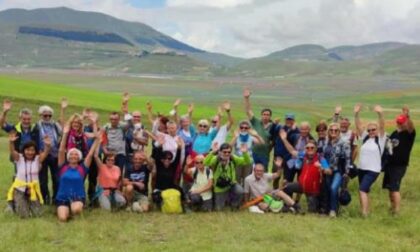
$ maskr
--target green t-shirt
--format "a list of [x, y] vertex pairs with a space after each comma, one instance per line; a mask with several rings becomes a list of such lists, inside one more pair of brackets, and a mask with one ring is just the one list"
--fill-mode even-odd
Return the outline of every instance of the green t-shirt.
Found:
[[271, 143], [270, 144], [271, 139], [270, 130], [272, 123], [269, 123], [268, 127], [266, 129], [264, 126], [261, 120], [256, 118], [257, 117], [253, 116], [250, 121], [253, 128], [261, 137], [264, 141], [264, 144], [254, 144], [253, 147], [253, 153], [257, 156], [269, 158]]
[[[251, 161], [250, 157], [248, 153], [244, 153], [242, 157], [239, 157], [235, 155], [232, 155], [232, 161], [231, 159], [224, 168], [221, 163], [218, 159], [219, 157], [212, 152], [210, 152], [204, 160], [204, 165], [208, 166], [213, 168], [213, 176], [214, 192], [217, 193], [229, 191], [229, 187], [221, 188], [216, 185], [218, 178], [223, 175], [229, 178], [233, 183], [237, 183], [236, 178], [236, 167], [241, 166], [250, 165]], [[213, 166], [217, 165], [217, 167]]]

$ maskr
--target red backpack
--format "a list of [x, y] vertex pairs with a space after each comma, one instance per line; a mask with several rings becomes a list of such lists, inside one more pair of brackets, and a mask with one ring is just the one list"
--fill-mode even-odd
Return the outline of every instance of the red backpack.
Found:
[[320, 194], [320, 189], [321, 179], [320, 168], [316, 167], [315, 164], [319, 159], [317, 154], [316, 153], [312, 160], [308, 160], [306, 156], [305, 157], [303, 161], [302, 170], [300, 175], [298, 179], [299, 184], [301, 185], [305, 194], [316, 195]]

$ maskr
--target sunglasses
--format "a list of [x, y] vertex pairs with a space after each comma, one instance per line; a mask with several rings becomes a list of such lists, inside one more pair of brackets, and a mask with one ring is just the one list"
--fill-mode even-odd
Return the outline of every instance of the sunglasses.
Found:
[[338, 133], [340, 131], [337, 129], [329, 129], [329, 132], [333, 132]]
[[196, 161], [195, 164], [203, 164], [203, 161]]
[[241, 130], [248, 130], [250, 128], [248, 127], [240, 127]]
[[50, 114], [43, 114], [45, 115], [41, 115], [46, 118], [51, 118], [53, 116]]
[[106, 159], [107, 163], [109, 161], [110, 162], [114, 162], [116, 160], [114, 159]]
[[161, 160], [172, 160], [172, 157], [166, 157]]
[[325, 129], [321, 129], [317, 130], [317, 132], [325, 132], [327, 130]]
[[133, 118], [141, 118], [141, 116], [133, 116]]
[[213, 120], [212, 119], [212, 123], [214, 123], [214, 124], [218, 122], [219, 121]]
[[373, 132], [377, 131], [376, 130], [376, 128], [371, 128], [373, 129], [368, 129], [367, 131], [368, 133]]
[[306, 146], [305, 148], [308, 150], [314, 150], [315, 148], [315, 146]]
[[199, 124], [201, 125], [197, 125], [201, 128], [207, 128], [209, 126], [205, 125]]
[[222, 151], [223, 154], [231, 154], [231, 151]]

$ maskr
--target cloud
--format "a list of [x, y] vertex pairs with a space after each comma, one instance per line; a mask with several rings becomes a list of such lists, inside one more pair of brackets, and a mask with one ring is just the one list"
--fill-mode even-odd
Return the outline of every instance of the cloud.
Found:
[[420, 0], [310, 0], [192, 0], [167, 0], [165, 7], [149, 9], [135, 8], [129, 0], [67, 0], [61, 1], [43, 0], [32, 1], [28, 0], [0, 0], [0, 9], [15, 7], [31, 8], [65, 6], [81, 10], [97, 11], [112, 15], [126, 20], [143, 22], [179, 40], [198, 48], [243, 57], [252, 57], [261, 56], [294, 45], [311, 43], [331, 47], [348, 44], [357, 45], [367, 43], [386, 41], [397, 41], [415, 43], [420, 43]]

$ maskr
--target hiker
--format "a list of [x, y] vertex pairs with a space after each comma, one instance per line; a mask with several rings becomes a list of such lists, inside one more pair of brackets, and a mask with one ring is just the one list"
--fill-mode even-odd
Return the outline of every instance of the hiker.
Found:
[[332, 174], [327, 174], [324, 178], [326, 179], [325, 184], [328, 188], [329, 194], [329, 217], [336, 217], [338, 210], [339, 203], [338, 205], [339, 190], [343, 182], [343, 177], [348, 175], [351, 165], [351, 150], [350, 146], [347, 141], [342, 140], [340, 137], [340, 128], [338, 123], [331, 123], [328, 128], [328, 139], [326, 143], [323, 147], [322, 155], [328, 163]]
[[109, 123], [104, 126], [104, 131], [105, 141], [102, 142], [102, 150], [105, 156], [110, 153], [115, 153], [115, 163], [120, 169], [122, 174], [125, 165], [126, 159], [126, 134], [128, 123], [120, 121], [120, 114], [117, 112], [111, 112], [109, 115]]
[[156, 140], [159, 141], [159, 146], [155, 150], [152, 156], [155, 162], [155, 170], [151, 173], [153, 173], [152, 180], [152, 191], [153, 189], [152, 199], [159, 209], [162, 205], [162, 199], [161, 195], [162, 191], [172, 188], [178, 190], [181, 194], [181, 199], [185, 200], [185, 197], [182, 188], [178, 185], [177, 180], [177, 169], [180, 163], [182, 150], [184, 147], [182, 140], [179, 138], [177, 138], [177, 150], [175, 155], [170, 151], [163, 151], [162, 146], [166, 145], [165, 144], [165, 138], [160, 137]]
[[250, 101], [251, 91], [246, 88], [243, 91], [243, 95], [245, 104], [245, 108], [247, 116], [253, 128], [264, 141], [260, 144], [254, 145], [252, 150], [254, 155], [252, 157], [255, 163], [259, 163], [263, 164], [266, 169], [268, 169], [269, 158], [271, 149], [271, 140], [270, 131], [273, 124], [271, 120], [272, 112], [270, 108], [265, 108], [261, 110], [261, 119], [256, 118], [252, 110]]
[[204, 158], [204, 165], [211, 167], [213, 171], [214, 197], [215, 201], [215, 211], [221, 211], [224, 207], [226, 202], [228, 202], [233, 210], [237, 210], [242, 202], [243, 196], [243, 188], [236, 182], [236, 167], [238, 166], [251, 165], [251, 159], [248, 153], [246, 144], [241, 146], [242, 158], [232, 154], [232, 147], [227, 143], [222, 144], [219, 149], [217, 143], [213, 143], [211, 152]]
[[328, 165], [327, 161], [317, 153], [317, 149], [316, 142], [311, 139], [307, 141], [303, 151], [298, 151], [288, 142], [286, 131], [282, 130], [280, 133], [281, 138], [289, 152], [295, 160], [295, 165], [293, 169], [299, 170], [298, 182], [288, 182], [283, 190], [290, 196], [294, 193], [300, 194], [304, 193], [307, 199], [308, 211], [314, 213], [318, 211], [318, 197], [320, 193], [321, 177], [322, 179], [321, 173], [331, 174], [332, 172]]
[[[270, 206], [268, 203], [263, 201], [263, 196], [267, 194], [272, 196], [276, 200], [282, 200], [287, 205], [291, 212], [299, 212], [300, 208], [298, 204], [288, 195], [284, 191], [280, 189], [272, 188], [271, 184], [273, 180], [281, 176], [281, 170], [277, 169], [277, 173], [265, 173], [264, 170], [265, 170], [262, 164], [257, 163], [254, 167], [252, 174], [248, 175], [245, 179], [244, 194], [245, 202], [249, 202], [258, 198], [262, 199], [257, 204], [259, 210], [263, 211], [268, 211]], [[283, 160], [281, 158], [277, 158], [274, 163], [277, 168], [280, 168], [282, 165]]]
[[[249, 121], [244, 120], [239, 123], [239, 127], [235, 132], [234, 136], [230, 142], [231, 146], [234, 146], [235, 154], [240, 157], [244, 154], [241, 151], [241, 146], [246, 144], [248, 153], [252, 158], [252, 147], [256, 144], [260, 144], [265, 141], [260, 137], [256, 131], [251, 129], [251, 125]], [[251, 157], [251, 165], [239, 166], [236, 167], [236, 179], [243, 187], [245, 178], [251, 173], [253, 161]]]
[[[289, 173], [287, 163], [291, 158], [291, 156], [280, 137], [280, 132], [283, 128], [287, 133], [287, 137], [289, 142], [293, 142], [293, 139], [295, 135], [299, 134], [299, 129], [296, 125], [295, 120], [295, 115], [291, 113], [286, 113], [283, 126], [279, 123], [275, 124], [271, 129], [270, 133], [272, 137], [272, 141], [274, 145], [273, 148], [273, 157], [275, 161], [278, 157], [283, 160], [282, 167], [279, 168], [283, 174]], [[280, 177], [273, 181], [273, 188], [279, 188]], [[272, 172], [278, 172], [274, 169], [279, 169], [274, 165]], [[287, 181], [283, 178], [281, 185], [285, 185], [283, 184]]]
[[64, 222], [68, 220], [71, 215], [77, 215], [82, 212], [86, 197], [84, 186], [84, 180], [88, 172], [88, 167], [90, 166], [94, 153], [98, 147], [100, 142], [101, 135], [99, 132], [97, 135], [94, 143], [85, 157], [84, 158], [80, 150], [73, 148], [66, 153], [66, 147], [67, 143], [66, 140], [70, 131], [70, 127], [66, 125], [63, 130], [63, 139], [60, 144], [58, 156], [58, 164], [59, 168], [58, 175], [59, 186], [55, 202], [57, 206], [57, 216], [60, 221]]
[[16, 175], [13, 183], [8, 192], [7, 199], [13, 207], [16, 214], [22, 218], [37, 217], [41, 215], [41, 205], [44, 203], [40, 189], [39, 178], [39, 172], [42, 167], [41, 165], [47, 156], [51, 148], [51, 141], [47, 135], [43, 140], [44, 149], [41, 153], [37, 153], [37, 146], [35, 142], [31, 141], [25, 143], [20, 154], [15, 148], [15, 143], [19, 137], [13, 131], [9, 136], [9, 146], [11, 159], [12, 159], [16, 166]]
[[213, 179], [213, 174], [212, 170], [208, 167], [204, 165], [204, 155], [197, 155], [194, 159], [195, 166], [186, 170], [193, 179], [193, 183], [188, 193], [188, 197], [190, 201], [191, 209], [199, 211], [199, 210], [207, 212], [213, 210], [213, 203], [212, 199], [213, 195], [212, 193]]
[[[39, 131], [39, 151], [43, 151], [44, 148], [42, 140], [47, 135], [51, 140], [51, 148], [49, 154], [43, 163], [42, 168], [39, 174], [41, 189], [45, 204], [50, 204], [50, 201], [55, 199], [57, 193], [58, 185], [57, 176], [58, 168], [57, 164], [58, 160], [58, 149], [60, 144], [62, 132], [62, 127], [61, 123], [55, 122], [52, 117], [53, 117], [54, 113], [53, 109], [49, 105], [44, 105], [39, 107], [38, 111], [40, 118], [37, 124]], [[50, 194], [48, 184], [48, 170], [50, 170], [53, 191], [52, 198], [50, 198]], [[61, 104], [62, 108], [63, 107], [67, 106], [65, 99]]]
[[219, 130], [217, 134], [212, 143], [216, 142], [220, 145], [226, 142], [227, 135], [234, 123], [234, 119], [231, 113], [231, 105], [229, 101], [225, 101], [222, 105], [218, 107], [218, 111], [216, 115], [212, 118], [211, 122], [210, 131], [212, 130], [219, 124], [221, 125], [222, 113], [223, 109], [226, 112], [228, 121], [227, 122], [227, 123], [221, 126], [220, 126]]
[[402, 110], [402, 114], [398, 115], [395, 120], [396, 124], [396, 130], [393, 131], [389, 138], [392, 145], [392, 153], [385, 168], [383, 183], [383, 188], [389, 190], [389, 196], [391, 204], [391, 213], [396, 214], [400, 213], [400, 205], [401, 199], [400, 188], [402, 180], [409, 164], [410, 155], [416, 136], [416, 131], [413, 122], [410, 117], [409, 112], [409, 108], [405, 106]]
[[210, 132], [209, 125], [209, 121], [206, 119], [201, 119], [198, 123], [197, 135], [193, 143], [193, 153], [192, 158], [199, 154], [207, 154], [211, 150], [212, 142], [216, 136], [218, 131], [220, 127], [220, 121]]
[[362, 104], [356, 104], [354, 108], [356, 130], [358, 135], [362, 140], [362, 144], [360, 150], [358, 177], [359, 181], [359, 197], [362, 216], [366, 217], [369, 212], [369, 193], [371, 187], [378, 177], [382, 169], [382, 155], [385, 149], [386, 136], [384, 127], [385, 123], [383, 111], [382, 107], [378, 105], [374, 106], [374, 110], [378, 115], [378, 122], [369, 122], [366, 126], [366, 131], [363, 126], [359, 115], [362, 108]]
[[147, 157], [145, 152], [138, 151], [134, 152], [130, 167], [125, 170], [123, 182], [123, 189], [124, 195], [127, 200], [127, 209], [136, 212], [148, 212], [150, 208], [150, 203], [148, 197], [148, 191], [150, 176], [152, 172], [154, 164], [151, 159]]

